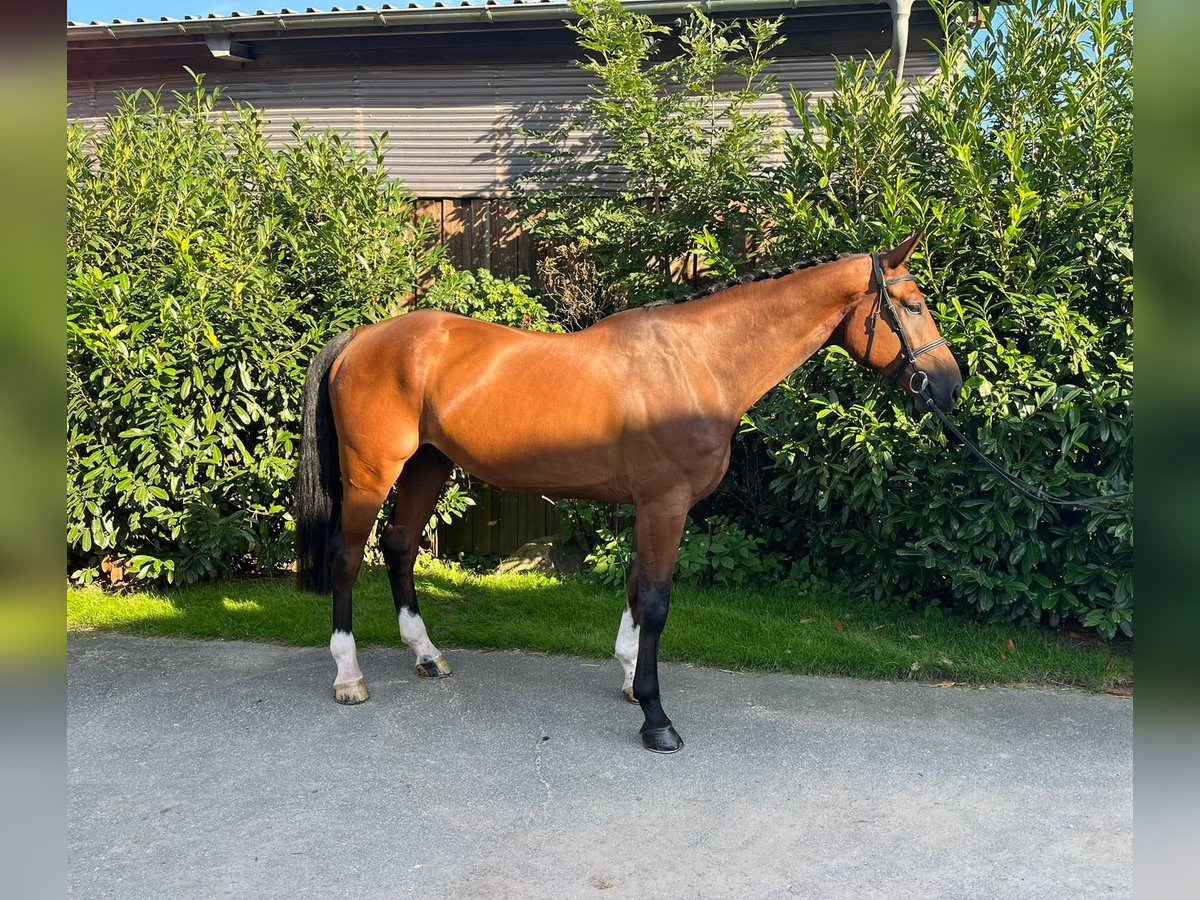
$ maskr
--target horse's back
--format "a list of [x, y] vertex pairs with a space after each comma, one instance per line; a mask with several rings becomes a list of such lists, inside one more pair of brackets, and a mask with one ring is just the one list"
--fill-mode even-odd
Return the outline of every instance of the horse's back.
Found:
[[611, 468], [611, 461], [597, 459], [597, 435], [609, 444], [622, 430], [621, 379], [612, 374], [602, 347], [604, 335], [556, 334], [530, 332], [428, 309], [362, 327], [331, 372], [331, 393], [339, 410], [339, 426], [352, 439], [357, 429], [386, 432], [388, 439], [409, 446], [429, 442], [470, 472], [502, 487], [522, 487], [530, 477], [543, 487], [569, 489], [568, 481], [594, 482]]
[[394, 386], [412, 398], [424, 393], [431, 376], [458, 361], [474, 362], [478, 367], [487, 356], [507, 353], [541, 335], [438, 310], [416, 310], [393, 318], [358, 327], [352, 342], [338, 359], [331, 371], [331, 380], [352, 381], [355, 385], [374, 391]]

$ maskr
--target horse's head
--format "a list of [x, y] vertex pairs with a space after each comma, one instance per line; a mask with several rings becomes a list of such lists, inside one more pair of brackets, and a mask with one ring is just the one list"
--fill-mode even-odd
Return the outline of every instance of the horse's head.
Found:
[[921, 292], [905, 265], [922, 235], [915, 233], [893, 249], [870, 255], [871, 265], [865, 289], [855, 290], [855, 302], [838, 329], [837, 339], [854, 359], [874, 369], [912, 395], [918, 408], [925, 411], [929, 408], [925, 394], [929, 394], [941, 410], [949, 411], [957, 404], [963, 382], [959, 366], [939, 332]]

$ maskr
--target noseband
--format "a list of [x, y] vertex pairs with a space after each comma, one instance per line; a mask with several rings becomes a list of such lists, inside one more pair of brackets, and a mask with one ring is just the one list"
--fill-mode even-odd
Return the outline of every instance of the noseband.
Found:
[[918, 357], [948, 342], [943, 336], [914, 350], [902, 326], [898, 312], [888, 290], [889, 286], [902, 282], [917, 280], [909, 273], [889, 279], [885, 279], [881, 253], [872, 253], [871, 257], [874, 278], [879, 290], [868, 319], [868, 341], [864, 361], [869, 362], [879, 317], [882, 313], [900, 341], [905, 363], [897, 366], [895, 370], [887, 379], [889, 384], [896, 384], [901, 375], [911, 368], [910, 388], [914, 393], [923, 394], [928, 384], [928, 377], [917, 366]]

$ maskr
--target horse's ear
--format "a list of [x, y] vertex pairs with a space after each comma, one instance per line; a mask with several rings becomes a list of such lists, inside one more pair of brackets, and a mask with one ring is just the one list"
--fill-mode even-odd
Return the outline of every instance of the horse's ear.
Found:
[[923, 239], [923, 232], [918, 230], [893, 249], [884, 253], [884, 261], [887, 268], [894, 269], [905, 263], [909, 259], [918, 243]]

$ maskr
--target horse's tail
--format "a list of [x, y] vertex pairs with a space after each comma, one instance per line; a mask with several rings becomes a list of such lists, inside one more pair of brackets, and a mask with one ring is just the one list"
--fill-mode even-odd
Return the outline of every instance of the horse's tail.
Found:
[[325, 594], [331, 590], [329, 546], [340, 509], [342, 493], [337, 435], [329, 397], [328, 374], [334, 362], [351, 340], [354, 331], [347, 331], [336, 336], [321, 349], [309, 365], [303, 390], [302, 433], [296, 482], [293, 514], [296, 525], [295, 540], [298, 589], [312, 593]]

